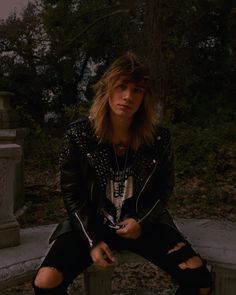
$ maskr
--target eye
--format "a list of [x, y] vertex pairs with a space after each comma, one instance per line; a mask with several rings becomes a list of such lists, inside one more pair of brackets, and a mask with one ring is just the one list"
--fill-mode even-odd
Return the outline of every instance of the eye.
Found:
[[120, 83], [117, 87], [121, 90], [126, 90], [127, 88], [127, 84], [123, 83]]
[[134, 90], [135, 93], [140, 94], [144, 94], [145, 91], [144, 88], [139, 87], [135, 87]]

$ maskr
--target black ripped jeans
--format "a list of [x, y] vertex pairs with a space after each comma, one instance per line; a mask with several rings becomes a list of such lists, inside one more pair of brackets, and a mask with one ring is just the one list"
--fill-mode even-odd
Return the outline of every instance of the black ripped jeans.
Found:
[[[212, 282], [211, 276], [204, 262], [202, 266], [198, 268], [181, 270], [178, 265], [183, 262], [196, 255], [199, 256], [178, 230], [166, 224], [160, 224], [154, 232], [152, 228], [149, 233], [142, 234], [138, 239], [134, 240], [121, 238], [111, 229], [105, 228], [103, 232], [103, 241], [107, 243], [112, 250], [128, 250], [134, 252], [150, 261], [164, 270], [168, 273], [179, 283], [179, 287], [175, 295], [199, 295], [199, 288], [211, 288]], [[41, 266], [42, 267], [48, 266], [58, 269], [63, 275], [63, 281], [58, 287], [50, 289], [40, 289], [34, 286], [35, 294], [48, 294], [63, 295], [67, 294], [66, 290], [70, 283], [72, 283], [76, 276], [85, 270], [92, 262], [87, 244], [79, 234], [74, 232], [70, 232], [59, 236], [52, 246]], [[183, 242], [187, 245], [169, 255], [168, 251], [174, 248], [178, 242]]]

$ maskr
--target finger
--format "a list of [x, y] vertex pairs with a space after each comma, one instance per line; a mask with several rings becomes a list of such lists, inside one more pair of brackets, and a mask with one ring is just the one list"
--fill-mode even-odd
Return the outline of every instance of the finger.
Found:
[[115, 262], [115, 259], [113, 254], [108, 245], [105, 245], [103, 249], [104, 251], [105, 256], [112, 262]]
[[124, 229], [121, 229], [116, 231], [117, 235], [118, 235], [124, 238], [129, 238], [130, 233], [128, 233], [130, 232]]
[[101, 246], [97, 245], [90, 253], [91, 256], [93, 261], [96, 263], [101, 259], [103, 258], [103, 248], [102, 250]]
[[119, 226], [124, 226], [128, 224], [127, 220], [125, 220], [123, 221], [118, 223]]
[[95, 264], [98, 266], [103, 268], [107, 266], [108, 264], [107, 260], [106, 262], [106, 257], [107, 257], [103, 250], [104, 249], [100, 249], [100, 251], [96, 252], [94, 256], [92, 258]]
[[127, 239], [131, 238], [131, 236], [129, 234], [125, 233], [126, 234], [122, 234], [116, 233], [121, 237]]
[[103, 268], [104, 268], [108, 267], [109, 263], [103, 258], [100, 258], [100, 259], [95, 262], [94, 262], [96, 266]]
[[116, 229], [116, 233], [120, 235], [127, 234], [128, 230], [127, 227], [122, 227], [124, 228], [121, 228], [117, 230]]
[[131, 222], [132, 224], [132, 219], [126, 219], [118, 223], [118, 225], [123, 226], [128, 226]]

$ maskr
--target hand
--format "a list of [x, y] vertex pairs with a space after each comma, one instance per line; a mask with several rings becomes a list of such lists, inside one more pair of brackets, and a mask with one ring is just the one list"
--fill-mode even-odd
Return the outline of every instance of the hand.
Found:
[[105, 242], [102, 241], [95, 246], [95, 247], [91, 249], [90, 254], [91, 257], [94, 263], [98, 266], [102, 268], [105, 268], [112, 265], [115, 261], [115, 259], [109, 247]]
[[120, 236], [124, 238], [131, 239], [137, 239], [141, 234], [141, 227], [139, 223], [134, 219], [133, 218], [129, 218], [119, 223], [118, 225], [122, 227], [121, 228], [117, 230], [116, 229], [116, 233]]

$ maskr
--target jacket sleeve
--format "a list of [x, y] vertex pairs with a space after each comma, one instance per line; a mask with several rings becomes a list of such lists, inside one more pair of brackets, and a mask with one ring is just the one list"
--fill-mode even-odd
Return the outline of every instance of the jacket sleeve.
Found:
[[83, 155], [75, 133], [73, 129], [69, 129], [66, 134], [65, 137], [63, 149], [60, 159], [60, 170], [61, 192], [73, 229], [83, 234], [90, 247], [93, 247], [96, 243], [100, 241], [98, 225], [99, 225], [98, 216], [95, 205], [91, 202], [90, 193], [92, 182], [88, 176], [89, 167], [86, 155]]
[[149, 208], [148, 212], [139, 221], [141, 226], [144, 231], [156, 224], [157, 222], [162, 221], [167, 222], [162, 218], [168, 218], [168, 223], [172, 223], [172, 219], [169, 214], [167, 210], [165, 209], [170, 196], [171, 196], [174, 187], [175, 177], [175, 173], [174, 156], [172, 142], [170, 136], [166, 147], [162, 154], [162, 158], [160, 162], [160, 166], [154, 174], [152, 184], [151, 190], [154, 197], [154, 203], [151, 208]]

